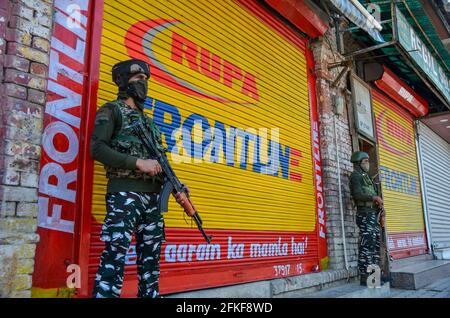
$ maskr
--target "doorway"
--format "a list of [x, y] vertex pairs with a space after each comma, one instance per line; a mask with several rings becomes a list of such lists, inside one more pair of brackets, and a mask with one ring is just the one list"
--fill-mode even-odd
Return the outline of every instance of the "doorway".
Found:
[[[382, 193], [381, 180], [379, 165], [378, 153], [376, 144], [361, 137], [358, 137], [359, 150], [368, 153], [370, 166], [369, 175], [377, 188], [378, 194], [383, 199]], [[385, 227], [382, 228], [380, 249], [382, 275], [386, 277], [389, 276], [390, 270], [390, 259], [388, 247], [387, 242], [387, 232]]]

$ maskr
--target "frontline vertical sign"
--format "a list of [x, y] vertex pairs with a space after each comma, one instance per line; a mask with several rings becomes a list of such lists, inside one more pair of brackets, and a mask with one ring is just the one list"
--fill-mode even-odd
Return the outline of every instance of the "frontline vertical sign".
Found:
[[42, 147], [41, 168], [39, 182], [39, 194], [38, 231], [40, 238], [36, 253], [36, 264], [33, 279], [33, 296], [52, 295], [60, 295], [66, 284], [66, 266], [73, 262], [74, 234], [74, 226], [78, 211], [76, 202], [79, 159], [82, 101], [85, 88], [85, 61], [89, 0], [54, 0], [54, 25], [51, 43], [48, 84], [44, 120], [44, 130], [42, 138]]
[[401, 45], [406, 51], [407, 53], [435, 85], [449, 103], [450, 101], [450, 89], [449, 80], [443, 68], [439, 64], [425, 44], [422, 41], [396, 5], [396, 7], [398, 38]]

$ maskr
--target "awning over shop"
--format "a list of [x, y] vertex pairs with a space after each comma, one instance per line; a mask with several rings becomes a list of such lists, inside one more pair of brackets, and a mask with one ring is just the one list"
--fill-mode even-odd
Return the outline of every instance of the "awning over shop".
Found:
[[431, 115], [421, 119], [421, 121], [442, 138], [449, 143], [450, 143], [450, 112], [445, 112], [443, 113], [442, 113]]
[[404, 0], [395, 2], [387, 1], [379, 2], [378, 6], [381, 20], [385, 22], [381, 33], [386, 43], [374, 46], [371, 38], [364, 32], [359, 29], [352, 30], [354, 37], [359, 41], [366, 44], [368, 48], [353, 52], [343, 52], [347, 58], [362, 58], [367, 59], [371, 56], [364, 54], [373, 51], [371, 60], [388, 65], [389, 69], [401, 79], [419, 95], [428, 100], [430, 113], [446, 111], [450, 108], [450, 73], [449, 69], [450, 61], [450, 55], [443, 44], [419, 0]]
[[353, 23], [368, 33], [371, 37], [371, 38], [377, 42], [384, 43], [385, 41], [383, 37], [380, 32], [381, 28], [376, 20], [369, 14], [365, 10], [357, 1], [343, 0], [330, 0], [331, 3], [346, 17]]
[[282, 15], [302, 31], [312, 38], [316, 37], [321, 36], [325, 33], [328, 28], [328, 26], [324, 21], [310, 6], [313, 6], [313, 3], [308, 4], [305, 0], [266, 0], [267, 4], [268, 4]]
[[378, 87], [385, 93], [400, 104], [404, 108], [416, 117], [420, 117], [425, 116], [428, 112], [428, 102], [420, 96], [400, 79], [392, 72], [384, 66], [383, 67], [384, 71], [382, 77], [374, 82], [377, 87]]

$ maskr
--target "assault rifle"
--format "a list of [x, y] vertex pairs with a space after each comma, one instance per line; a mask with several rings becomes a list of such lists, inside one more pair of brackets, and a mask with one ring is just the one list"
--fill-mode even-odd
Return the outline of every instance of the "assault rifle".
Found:
[[[392, 260], [391, 256], [389, 255], [388, 246], [388, 237], [386, 229], [385, 218], [385, 209], [383, 204], [377, 207], [378, 213], [378, 222], [381, 228], [381, 240], [380, 244], [381, 254], [381, 259], [382, 281], [391, 281], [391, 266], [390, 264]], [[380, 182], [375, 182], [375, 179], [379, 178], [379, 173], [378, 173], [371, 179], [377, 187], [379, 196], [381, 194], [382, 190]]]
[[390, 281], [391, 279], [390, 268], [390, 261], [393, 261], [392, 260], [388, 252], [388, 237], [386, 232], [385, 221], [385, 209], [383, 205], [378, 206], [378, 221], [380, 225], [381, 229], [381, 245], [382, 259], [381, 257], [382, 263], [382, 271], [383, 275], [382, 280], [385, 281]]
[[182, 205], [187, 215], [193, 218], [198, 228], [208, 244], [211, 242], [212, 236], [208, 236], [205, 232], [202, 225], [202, 221], [199, 214], [196, 210], [190, 198], [189, 192], [186, 186], [180, 182], [172, 168], [164, 152], [159, 150], [155, 145], [148, 133], [148, 132], [141, 121], [138, 121], [130, 126], [153, 157], [157, 160], [161, 167], [164, 178], [164, 182], [158, 204], [161, 212], [168, 212], [168, 201], [171, 193], [174, 195], [180, 192], [184, 203]]

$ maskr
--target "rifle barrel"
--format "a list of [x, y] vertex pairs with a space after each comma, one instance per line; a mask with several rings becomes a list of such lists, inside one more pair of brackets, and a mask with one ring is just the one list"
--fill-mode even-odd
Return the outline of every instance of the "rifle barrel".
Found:
[[195, 213], [193, 217], [195, 222], [196, 222], [198, 228], [203, 236], [207, 242], [209, 244], [210, 244], [212, 237], [207, 235], [204, 230], [202, 226], [202, 223], [199, 217], [198, 213]]

